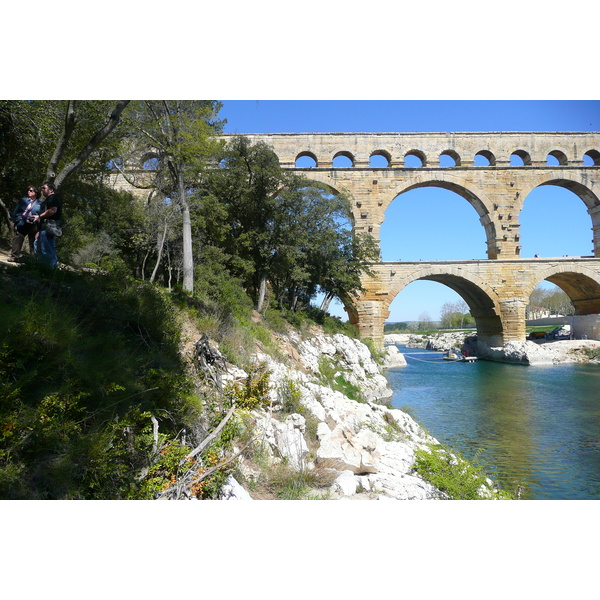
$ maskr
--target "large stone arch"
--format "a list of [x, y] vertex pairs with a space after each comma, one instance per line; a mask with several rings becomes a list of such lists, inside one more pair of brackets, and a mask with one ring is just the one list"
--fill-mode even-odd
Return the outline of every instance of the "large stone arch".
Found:
[[529, 177], [521, 183], [521, 205], [525, 202], [526, 198], [532, 190], [540, 186], [551, 185], [555, 185], [569, 190], [579, 197], [584, 203], [588, 211], [600, 206], [600, 199], [593, 189], [595, 181], [585, 173], [580, 174], [574, 174], [567, 171], [553, 172], [544, 173], [533, 178]]
[[494, 247], [498, 235], [496, 221], [490, 217], [495, 208], [494, 203], [481, 188], [475, 185], [464, 177], [446, 172], [430, 172], [426, 173], [420, 173], [403, 181], [392, 189], [388, 201], [384, 200], [382, 206], [384, 217], [382, 223], [385, 219], [385, 211], [401, 195], [415, 189], [427, 187], [438, 187], [455, 193], [467, 201], [475, 210], [483, 227], [488, 248]]
[[600, 257], [600, 198], [597, 194], [600, 190], [593, 191], [595, 180], [585, 172], [579, 175], [561, 171], [541, 174], [533, 179], [529, 178], [523, 185], [521, 189], [521, 200], [519, 213], [523, 210], [528, 195], [535, 189], [539, 187], [551, 185], [559, 186], [572, 192], [583, 201], [591, 220], [591, 227], [593, 234], [593, 240], [594, 256]]
[[530, 275], [529, 283], [524, 289], [528, 298], [538, 284], [545, 280], [558, 286], [568, 295], [575, 308], [575, 315], [600, 314], [600, 276], [592, 270], [585, 267], [571, 263], [564, 263], [549, 266]]
[[490, 346], [499, 345], [503, 337], [506, 326], [500, 299], [495, 291], [484, 281], [476, 280], [460, 268], [437, 265], [429, 265], [417, 269], [391, 286], [389, 293], [384, 303], [385, 309], [389, 311], [389, 307], [399, 293], [411, 283], [420, 280], [432, 281], [447, 286], [458, 294], [467, 304], [472, 315], [475, 319], [478, 339], [486, 343]]

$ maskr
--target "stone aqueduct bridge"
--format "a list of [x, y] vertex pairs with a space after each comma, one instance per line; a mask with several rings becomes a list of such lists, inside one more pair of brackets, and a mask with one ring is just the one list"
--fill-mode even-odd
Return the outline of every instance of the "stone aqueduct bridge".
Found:
[[[525, 339], [525, 309], [531, 292], [543, 279], [555, 283], [569, 295], [576, 309], [574, 330], [600, 340], [600, 144], [600, 133], [538, 133], [493, 132], [489, 133], [359, 133], [243, 134], [253, 142], [265, 142], [275, 151], [283, 168], [302, 172], [309, 178], [327, 185], [335, 193], [344, 193], [351, 199], [354, 230], [368, 232], [378, 239], [387, 208], [398, 195], [418, 187], [437, 186], [461, 195], [477, 212], [486, 236], [488, 260], [417, 262], [383, 262], [374, 266], [375, 276], [363, 278], [365, 291], [354, 307], [346, 307], [351, 321], [358, 325], [361, 335], [382, 344], [383, 328], [392, 300], [407, 284], [420, 279], [439, 282], [456, 291], [467, 303], [476, 321], [478, 339], [493, 347]], [[586, 206], [591, 222], [593, 255], [585, 257], [520, 259], [519, 218], [524, 199], [535, 187], [555, 184], [573, 191]], [[296, 168], [297, 158], [311, 156], [316, 166], [309, 168]], [[338, 155], [348, 157], [352, 167], [334, 167], [333, 162]], [[382, 156], [388, 162], [386, 167], [370, 167], [371, 156]], [[420, 159], [422, 167], [405, 167], [405, 158], [412, 155]], [[442, 155], [450, 156], [455, 164], [451, 167], [439, 166]], [[522, 159], [523, 166], [511, 166], [511, 157], [514, 153]], [[476, 155], [484, 156], [489, 165], [474, 166]], [[559, 165], [547, 165], [549, 154]], [[584, 155], [591, 159], [592, 165], [584, 165]]]

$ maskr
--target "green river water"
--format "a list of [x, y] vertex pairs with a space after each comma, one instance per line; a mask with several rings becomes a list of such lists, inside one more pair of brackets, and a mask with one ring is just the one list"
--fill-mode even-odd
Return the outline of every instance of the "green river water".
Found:
[[515, 491], [520, 487], [522, 499], [600, 499], [600, 366], [576, 364], [546, 366], [523, 366], [481, 361], [470, 363], [442, 361], [442, 353], [398, 346], [407, 359], [407, 367], [388, 371], [388, 378], [394, 393], [391, 406], [407, 411], [441, 443], [449, 446], [468, 459], [476, 457], [487, 473], [505, 489]]

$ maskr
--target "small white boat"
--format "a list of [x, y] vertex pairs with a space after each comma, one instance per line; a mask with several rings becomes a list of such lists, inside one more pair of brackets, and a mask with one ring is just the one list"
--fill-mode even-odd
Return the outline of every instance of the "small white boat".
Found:
[[445, 352], [443, 359], [448, 361], [461, 362], [475, 362], [478, 357], [465, 355], [457, 349], [453, 348]]
[[449, 361], [459, 361], [463, 358], [463, 354], [459, 351], [456, 349], [450, 349], [445, 352], [443, 356], [443, 359]]

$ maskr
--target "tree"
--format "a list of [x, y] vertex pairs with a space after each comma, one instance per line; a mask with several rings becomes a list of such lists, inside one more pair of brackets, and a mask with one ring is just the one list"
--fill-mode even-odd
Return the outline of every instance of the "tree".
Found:
[[216, 235], [206, 229], [205, 236], [225, 249], [235, 274], [245, 281], [258, 311], [263, 310], [268, 282], [279, 305], [295, 310], [301, 298], [308, 300], [320, 289], [348, 301], [360, 287], [360, 274], [368, 269], [368, 262], [374, 259], [374, 243], [368, 244], [363, 238], [354, 235], [349, 224], [349, 206], [343, 195], [333, 196], [328, 190], [301, 177], [283, 170], [276, 155], [265, 143], [251, 144], [247, 138], [240, 137], [232, 140], [221, 157], [220, 168], [211, 172], [205, 205], [225, 207], [221, 226], [214, 217], [210, 220], [211, 227], [216, 229]]
[[529, 299], [528, 310], [541, 307], [549, 310], [551, 314], [569, 315], [573, 315], [575, 311], [574, 307], [568, 295], [563, 290], [556, 286], [550, 288], [537, 286], [533, 291]]
[[447, 302], [442, 305], [440, 318], [441, 322], [440, 324], [442, 329], [459, 329], [464, 328], [465, 325], [473, 323], [474, 319], [470, 313], [467, 303], [462, 299], [455, 302]]
[[[58, 188], [68, 179], [73, 179], [73, 190], [81, 181], [90, 184], [105, 172], [103, 151], [107, 148], [107, 138], [114, 137], [114, 131], [129, 101], [115, 103], [104, 101], [0, 101], [0, 198], [13, 200], [22, 196], [24, 187], [29, 184], [39, 185], [44, 176]], [[8, 213], [7, 204], [0, 199], [0, 211], [6, 220]], [[86, 171], [81, 170], [85, 162]]]
[[64, 122], [53, 153], [49, 161], [46, 173], [46, 180], [53, 182], [57, 190], [72, 173], [81, 168], [83, 164], [90, 156], [111, 133], [117, 125], [123, 111], [130, 101], [118, 101], [106, 120], [94, 128], [94, 132], [87, 142], [81, 146], [77, 145], [76, 155], [57, 172], [74, 133], [79, 125], [79, 121], [76, 114], [76, 101], [69, 100], [66, 106]]
[[183, 289], [189, 292], [194, 290], [194, 266], [191, 219], [189, 197], [200, 184], [203, 172], [220, 146], [213, 136], [221, 131], [223, 121], [216, 119], [222, 104], [215, 101], [141, 101], [136, 104], [129, 121], [131, 131], [135, 133], [135, 138], [122, 148], [123, 164], [130, 162], [132, 154], [138, 156], [151, 155], [155, 157], [157, 168], [152, 185], [164, 195], [177, 203], [182, 216], [183, 270]]
[[428, 331], [433, 329], [434, 325], [428, 312], [425, 311], [420, 314], [418, 319], [419, 323], [418, 328], [421, 331]]

